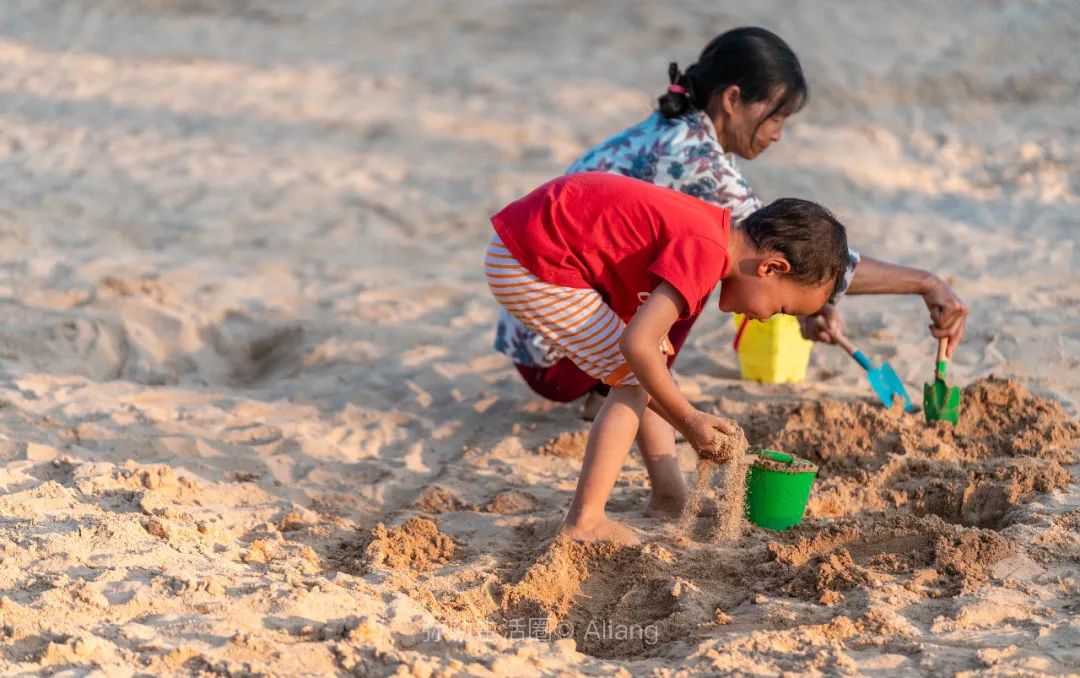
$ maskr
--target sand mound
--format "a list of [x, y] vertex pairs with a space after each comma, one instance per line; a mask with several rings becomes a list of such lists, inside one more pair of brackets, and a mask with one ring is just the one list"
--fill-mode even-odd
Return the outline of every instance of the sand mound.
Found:
[[959, 424], [955, 428], [943, 422], [928, 426], [920, 416], [905, 415], [864, 402], [827, 401], [763, 407], [751, 412], [746, 423], [751, 438], [767, 447], [803, 456], [821, 466], [808, 509], [807, 517], [842, 517], [877, 511], [896, 511], [938, 515], [947, 521], [984, 527], [1000, 527], [1008, 512], [1034, 495], [1066, 485], [1072, 476], [1062, 466], [1076, 460], [1075, 448], [1080, 439], [1080, 424], [1070, 421], [1058, 403], [1032, 395], [1018, 382], [990, 377], [970, 384], [963, 392]]
[[518, 583], [505, 588], [503, 592], [502, 612], [510, 619], [542, 617], [545, 621], [545, 632], [555, 633], [555, 626], [569, 611], [574, 600], [581, 593], [581, 583], [589, 578], [593, 563], [609, 561], [620, 548], [611, 544], [583, 544], [559, 536], [528, 568]]
[[578, 431], [576, 432], [565, 432], [559, 434], [537, 448], [537, 454], [573, 459], [583, 459], [589, 431]]
[[484, 506], [484, 510], [491, 513], [502, 514], [514, 514], [521, 513], [532, 510], [537, 504], [536, 498], [530, 494], [515, 490], [508, 490], [497, 494]]
[[990, 377], [973, 382], [963, 390], [959, 422], [956, 427], [941, 422], [928, 426], [920, 415], [901, 415], [872, 403], [828, 401], [762, 408], [752, 413], [745, 425], [754, 441], [761, 439], [780, 450], [818, 461], [828, 461], [830, 470], [840, 466], [861, 465], [869, 458], [914, 450], [933, 452], [936, 456], [967, 462], [999, 456], [1029, 456], [1069, 463], [1075, 458], [1074, 448], [1080, 437], [1080, 423], [1070, 421], [1058, 402], [1034, 396], [1016, 381]]
[[462, 510], [468, 508], [468, 505], [454, 490], [438, 485], [424, 487], [417, 499], [413, 502], [412, 506], [422, 511], [435, 514]]
[[931, 608], [937, 599], [972, 592], [988, 580], [993, 565], [1015, 552], [1016, 544], [992, 531], [949, 524], [936, 517], [901, 516], [839, 521], [823, 529], [804, 526], [782, 534], [760, 532], [740, 550], [728, 544], [695, 544], [661, 539], [642, 546], [585, 545], [559, 539], [541, 553], [517, 583], [504, 588], [502, 605], [496, 615], [496, 625], [505, 633], [549, 639], [573, 637], [580, 652], [604, 658], [633, 658], [677, 655], [737, 619], [740, 623], [793, 626], [795, 618], [785, 619], [787, 605], [769, 612], [762, 608], [766, 595], [820, 603], [819, 612], [804, 608], [802, 623], [813, 622], [817, 613], [823, 623], [840, 613], [877, 630], [894, 613], [878, 604], [867, 605], [871, 592], [892, 586], [904, 591], [911, 604]]
[[739, 563], [712, 558], [708, 551], [687, 552], [676, 555], [670, 545], [650, 544], [626, 548], [609, 544], [581, 544], [560, 538], [542, 551], [517, 584], [506, 587], [499, 615], [499, 627], [510, 634], [527, 622], [527, 635], [544, 638], [574, 638], [579, 651], [602, 657], [631, 657], [648, 655], [704, 623], [715, 627], [718, 605], [730, 608], [747, 596], [739, 590]]
[[1048, 399], [1034, 396], [1017, 381], [990, 377], [973, 383], [962, 391], [961, 416], [954, 431], [941, 424], [955, 445], [967, 455], [992, 456], [1029, 456], [1056, 460], [1062, 463], [1074, 463], [1076, 459], [1075, 449], [1080, 438], [1080, 422], [1071, 421], [1058, 402]]
[[381, 523], [372, 530], [370, 540], [363, 551], [365, 564], [370, 568], [386, 568], [416, 572], [424, 572], [447, 563], [455, 555], [455, 545], [452, 539], [441, 533], [435, 523], [428, 519], [415, 517], [407, 520], [399, 527], [387, 528]]
[[[722, 531], [727, 513], [721, 511], [712, 542], [694, 543], [684, 538], [697, 517], [694, 505], [706, 493], [719, 466], [703, 458], [690, 509], [673, 536], [636, 547], [578, 544], [560, 539], [538, 553], [516, 583], [505, 587], [495, 624], [506, 633], [518, 632], [531, 619], [529, 636], [574, 638], [580, 651], [603, 658], [665, 656], [686, 651], [674, 647], [716, 634], [719, 627], [735, 622], [783, 627], [820, 623], [808, 632], [815, 642], [860, 633], [870, 637], [914, 633], [911, 623], [875, 597], [880, 590], [901, 590], [915, 617], [937, 618], [936, 600], [971, 593], [987, 582], [996, 564], [1018, 552], [1018, 543], [990, 528], [1001, 528], [1008, 513], [1035, 495], [1069, 483], [1070, 475], [1060, 464], [1069, 461], [1080, 431], [1054, 402], [1033, 396], [1016, 382], [990, 378], [973, 383], [965, 391], [960, 426], [926, 425], [921, 418], [862, 403], [827, 402], [756, 406], [747, 417], [749, 437], [766, 447], [800, 455], [821, 467], [805, 523], [783, 534], [754, 529], [741, 541]], [[759, 607], [771, 595], [821, 605], [794, 613], [785, 604], [767, 611]], [[724, 481], [723, 495], [730, 495], [732, 482]]]
[[769, 543], [767, 549], [774, 559], [776, 580], [788, 594], [803, 597], [818, 597], [821, 603], [833, 604], [843, 599], [843, 592], [861, 587], [880, 586], [890, 578], [920, 573], [916, 584], [924, 595], [931, 597], [964, 592], [985, 581], [992, 566], [1015, 550], [1015, 544], [993, 531], [964, 528], [949, 524], [936, 517], [901, 516], [887, 521], [864, 520], [839, 522], [812, 533], [804, 528], [790, 534], [791, 541]]

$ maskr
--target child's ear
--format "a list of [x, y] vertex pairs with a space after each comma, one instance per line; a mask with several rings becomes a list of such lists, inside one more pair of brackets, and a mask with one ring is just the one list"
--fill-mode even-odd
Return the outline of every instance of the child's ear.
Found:
[[782, 255], [775, 253], [770, 253], [762, 258], [758, 264], [757, 275], [763, 278], [774, 276], [781, 276], [790, 273], [791, 269], [790, 262]]

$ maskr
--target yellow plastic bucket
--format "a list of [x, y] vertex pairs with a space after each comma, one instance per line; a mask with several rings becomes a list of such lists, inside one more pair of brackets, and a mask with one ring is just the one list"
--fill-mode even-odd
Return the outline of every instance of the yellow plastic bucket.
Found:
[[751, 320], [740, 314], [734, 314], [736, 332], [734, 346], [738, 354], [741, 374], [743, 379], [766, 383], [800, 382], [804, 380], [813, 343], [802, 337], [797, 317], [778, 314], [764, 321]]

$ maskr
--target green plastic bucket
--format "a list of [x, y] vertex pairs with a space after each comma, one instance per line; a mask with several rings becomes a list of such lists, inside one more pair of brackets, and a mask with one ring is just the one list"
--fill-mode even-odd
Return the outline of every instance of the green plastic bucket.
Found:
[[[767, 529], [780, 531], [788, 529], [800, 523], [807, 504], [811, 488], [817, 471], [784, 472], [751, 466], [747, 486], [747, 519], [756, 525]], [[774, 462], [790, 464], [797, 460], [793, 455], [769, 450], [762, 450], [758, 455]]]

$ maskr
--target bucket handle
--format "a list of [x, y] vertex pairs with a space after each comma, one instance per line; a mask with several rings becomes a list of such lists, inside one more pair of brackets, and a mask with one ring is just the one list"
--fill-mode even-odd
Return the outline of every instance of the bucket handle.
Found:
[[763, 450], [759, 452], [759, 456], [764, 457], [770, 460], [791, 465], [794, 461], [794, 456], [790, 454], [769, 450]]
[[738, 351], [743, 335], [750, 319], [744, 315], [735, 335], [733, 342], [733, 349]]

